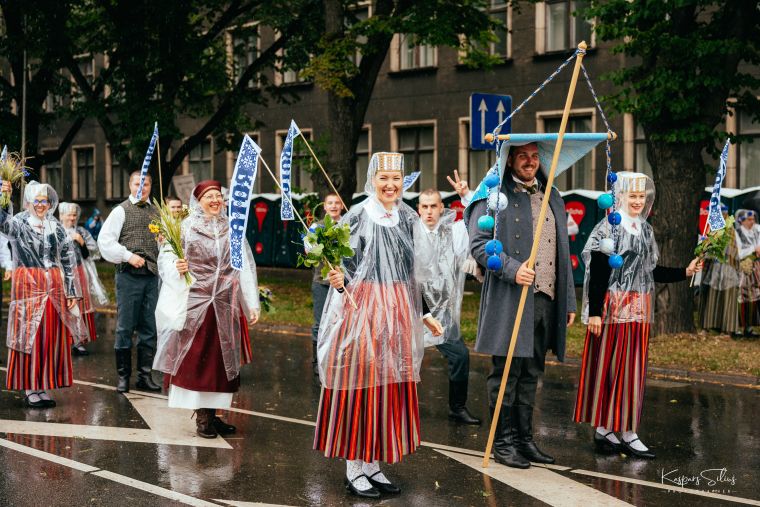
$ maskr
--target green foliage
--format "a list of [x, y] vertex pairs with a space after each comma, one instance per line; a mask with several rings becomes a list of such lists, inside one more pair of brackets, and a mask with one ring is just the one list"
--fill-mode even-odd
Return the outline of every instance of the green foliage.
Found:
[[729, 244], [733, 238], [734, 232], [734, 216], [729, 216], [726, 220], [725, 228], [715, 231], [710, 231], [706, 238], [698, 244], [694, 252], [694, 255], [702, 259], [706, 257], [714, 259], [723, 265], [727, 260], [727, 252]]
[[343, 258], [353, 257], [354, 251], [350, 245], [350, 228], [348, 224], [338, 224], [327, 214], [324, 219], [324, 225], [317, 225], [312, 227], [305, 237], [305, 241], [312, 247], [306, 255], [299, 254], [298, 265], [312, 268], [322, 264], [321, 275], [325, 279], [330, 269], [330, 265], [335, 268], [340, 267]]

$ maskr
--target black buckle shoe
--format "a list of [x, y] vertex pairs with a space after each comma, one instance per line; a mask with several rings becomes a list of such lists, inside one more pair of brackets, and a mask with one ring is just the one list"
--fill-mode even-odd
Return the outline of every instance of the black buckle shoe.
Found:
[[[42, 400], [38, 393], [32, 393], [25, 396], [23, 400], [24, 405], [29, 408], [48, 408], [49, 406], [45, 400]], [[38, 401], [31, 401], [29, 396], [37, 396]]]
[[455, 409], [450, 408], [448, 418], [455, 422], [470, 425], [481, 425], [481, 420], [470, 414], [466, 407], [463, 406]]
[[347, 477], [344, 480], [346, 489], [352, 494], [356, 496], [368, 498], [380, 498], [380, 493], [375, 487], [371, 487], [366, 490], [359, 490], [354, 486], [353, 482], [362, 477], [367, 477], [363, 474], [361, 474], [356, 477], [350, 481]]
[[653, 459], [657, 456], [651, 450], [641, 451], [634, 449], [630, 444], [640, 439], [636, 438], [633, 441], [627, 442], [621, 439], [622, 452], [628, 456], [646, 459]]
[[615, 433], [611, 431], [602, 436], [596, 430], [594, 433], [594, 443], [595, 451], [599, 453], [606, 454], [613, 454], [618, 453], [622, 451], [622, 447], [620, 443], [615, 443], [608, 439], [607, 436]]
[[389, 482], [387, 483], [380, 482], [373, 479], [376, 475], [382, 473], [379, 469], [378, 471], [373, 474], [367, 478], [371, 485], [375, 488], [381, 493], [388, 494], [399, 494], [401, 491], [401, 489], [395, 485]]
[[73, 355], [80, 356], [87, 356], [90, 354], [89, 353], [84, 347], [80, 345], [81, 346], [74, 346], [72, 347], [72, 351]]
[[213, 425], [217, 433], [222, 436], [227, 435], [234, 434], [236, 431], [236, 426], [226, 423], [217, 416], [213, 416]]

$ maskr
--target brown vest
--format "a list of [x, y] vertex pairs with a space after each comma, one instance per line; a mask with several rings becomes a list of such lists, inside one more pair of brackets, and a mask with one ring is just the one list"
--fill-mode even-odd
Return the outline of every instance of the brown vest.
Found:
[[158, 275], [156, 260], [158, 253], [158, 245], [154, 235], [149, 230], [148, 226], [153, 219], [157, 218], [158, 214], [153, 205], [138, 206], [127, 199], [119, 205], [124, 209], [125, 219], [121, 231], [118, 242], [132, 252], [144, 258], [146, 262], [142, 268], [135, 268], [127, 263], [121, 263], [118, 268], [119, 272], [128, 272], [139, 275]]

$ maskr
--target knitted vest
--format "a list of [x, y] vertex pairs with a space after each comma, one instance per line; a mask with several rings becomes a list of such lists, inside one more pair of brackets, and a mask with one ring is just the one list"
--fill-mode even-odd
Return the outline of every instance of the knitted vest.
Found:
[[128, 199], [119, 205], [124, 209], [125, 219], [121, 231], [118, 242], [132, 252], [144, 258], [146, 262], [142, 268], [135, 268], [126, 262], [119, 265], [119, 272], [125, 271], [139, 275], [158, 275], [156, 260], [158, 253], [158, 245], [154, 235], [150, 232], [148, 227], [151, 221], [158, 216], [152, 204], [141, 207], [134, 204]]
[[[550, 206], [548, 207], [541, 235], [540, 244], [535, 261], [534, 269], [536, 273], [534, 284], [535, 290], [544, 293], [554, 300], [556, 287], [556, 263], [557, 259], [556, 226], [555, 218]], [[544, 194], [541, 190], [529, 196], [530, 197], [534, 237], [536, 231], [538, 218]]]

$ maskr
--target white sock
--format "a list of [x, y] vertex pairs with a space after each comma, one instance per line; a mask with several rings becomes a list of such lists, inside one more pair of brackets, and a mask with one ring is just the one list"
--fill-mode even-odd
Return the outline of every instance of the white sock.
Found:
[[38, 403], [41, 399], [39, 392], [32, 390], [25, 390], [25, 394], [27, 397], [29, 402], [32, 403]]
[[614, 433], [610, 432], [606, 427], [601, 426], [596, 428], [596, 432], [609, 441], [614, 444], [619, 444], [620, 442]]
[[49, 395], [48, 395], [46, 391], [39, 391], [38, 394], [41, 399], [45, 401], [50, 401], [51, 399]]
[[648, 449], [641, 441], [636, 433], [631, 431], [625, 431], [622, 436], [623, 440], [631, 446], [634, 449], [638, 451], [647, 451]]
[[346, 474], [347, 478], [356, 489], [360, 491], [365, 491], [371, 489], [372, 487], [366, 477], [356, 478], [363, 474], [362, 467], [363, 462], [360, 460], [346, 460], [347, 469]]
[[367, 463], [369, 462], [364, 462], [362, 466], [362, 470], [364, 474], [368, 477], [372, 477], [374, 481], [386, 484], [390, 484], [390, 482], [384, 475], [380, 470], [380, 468], [377, 462]]

